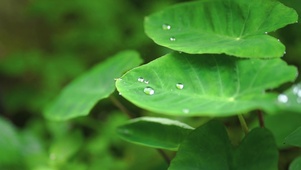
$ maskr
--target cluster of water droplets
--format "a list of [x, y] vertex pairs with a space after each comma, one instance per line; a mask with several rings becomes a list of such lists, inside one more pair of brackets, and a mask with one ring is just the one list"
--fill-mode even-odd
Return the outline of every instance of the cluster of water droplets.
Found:
[[[163, 30], [166, 31], [171, 30], [172, 29], [171, 25], [167, 24], [163, 24], [162, 27]], [[176, 38], [174, 37], [170, 37], [169, 40], [173, 42], [174, 41], [176, 41]]]
[[[301, 86], [300, 84], [298, 85], [293, 86], [292, 91], [293, 95], [296, 95], [296, 99], [297, 97], [296, 102], [300, 104], [301, 104]], [[290, 100], [288, 96], [284, 94], [280, 94], [279, 96], [278, 94], [278, 102], [285, 104], [289, 102], [289, 100]]]
[[[143, 90], [143, 91], [146, 95], [150, 95], [150, 96], [155, 94], [155, 89], [150, 86], [146, 86]], [[149, 84], [149, 81], [144, 79], [143, 77], [140, 77], [136, 80], [141, 83]], [[184, 89], [184, 84], [180, 83], [176, 83], [178, 84], [175, 84], [176, 89], [180, 90]], [[181, 111], [185, 114], [187, 114], [191, 111], [190, 110], [186, 108]]]

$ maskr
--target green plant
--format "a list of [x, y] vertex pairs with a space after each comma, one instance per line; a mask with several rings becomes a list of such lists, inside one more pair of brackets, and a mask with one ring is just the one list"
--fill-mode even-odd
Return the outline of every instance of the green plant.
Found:
[[[281, 58], [285, 53], [285, 47], [280, 41], [268, 34], [284, 26], [297, 22], [297, 13], [293, 10], [276, 1], [268, 0], [249, 1], [245, 0], [219, 0], [213, 1], [205, 0], [179, 4], [146, 17], [144, 22], [146, 34], [158, 44], [171, 49], [175, 51], [161, 57], [141, 66], [142, 60], [137, 52], [129, 50], [121, 52], [101, 63], [69, 84], [56, 99], [45, 110], [45, 115], [48, 119], [60, 121], [87, 115], [97, 103], [102, 99], [110, 98], [113, 103], [131, 118], [135, 117], [120, 100], [120, 95], [142, 109], [164, 115], [168, 117], [162, 118], [146, 116], [134, 119], [118, 127], [117, 132], [125, 140], [138, 144], [158, 149], [168, 162], [172, 154], [168, 155], [162, 149], [176, 151], [176, 156], [170, 161], [169, 170], [198, 169], [228, 169], [273, 170], [278, 168], [278, 148], [286, 147], [281, 145], [285, 138], [287, 144], [300, 146], [300, 122], [290, 125], [282, 134], [274, 128], [273, 122], [279, 121], [279, 117], [283, 116], [289, 120], [300, 119], [301, 107], [301, 84], [295, 84], [283, 92], [278, 92], [276, 88], [285, 83], [293, 83], [297, 77], [298, 72], [295, 66], [290, 66]], [[237, 140], [230, 135], [236, 130], [224, 126], [221, 122], [226, 122], [226, 117], [237, 116], [245, 135], [236, 135]], [[76, 150], [83, 137], [76, 132], [65, 138], [72, 144], [71, 151], [62, 154], [64, 161]], [[258, 121], [261, 127], [254, 126], [250, 132], [244, 117], [248, 117], [251, 122], [256, 111], [258, 115]], [[298, 169], [299, 157], [292, 164], [291, 169]], [[64, 147], [69, 144], [59, 141], [57, 147]], [[202, 117], [200, 121], [191, 121], [196, 117]], [[116, 86], [119, 96], [113, 93]], [[81, 140], [73, 143], [76, 138]], [[267, 117], [264, 122], [263, 115]]]

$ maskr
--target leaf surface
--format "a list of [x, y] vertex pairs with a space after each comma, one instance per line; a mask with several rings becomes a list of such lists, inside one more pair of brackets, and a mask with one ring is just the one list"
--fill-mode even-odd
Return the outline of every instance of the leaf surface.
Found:
[[283, 56], [285, 49], [284, 45], [276, 39], [266, 34], [266, 32], [274, 31], [288, 24], [295, 23], [298, 18], [296, 11], [283, 5], [277, 1], [271, 0], [216, 0], [212, 1], [206, 0], [201, 1], [189, 2], [176, 5], [151, 15], [145, 18], [145, 30], [148, 36], [158, 44], [175, 50], [193, 54], [210, 53], [223, 53], [239, 57], [262, 58], [266, 58], [279, 57]]
[[90, 111], [96, 103], [100, 100], [108, 97], [115, 89], [114, 83], [114, 79], [118, 78], [126, 71], [142, 63], [142, 61], [137, 52], [133, 51], [125, 51], [119, 53], [103, 62], [95, 66], [90, 70], [73, 81], [64, 88], [60, 94], [45, 110], [45, 116], [50, 119], [55, 120], [65, 120], [77, 117], [82, 116], [88, 115]]
[[141, 118], [137, 118], [130, 121], [126, 124], [118, 127], [118, 131], [119, 136], [128, 141], [134, 143], [146, 146], [157, 148], [172, 150], [177, 150], [180, 144], [184, 139], [194, 128], [191, 127], [183, 123], [178, 121], [165, 118], [147, 117], [143, 117]]
[[[266, 90], [274, 88], [285, 82], [294, 80], [297, 75], [297, 71], [295, 67], [288, 65], [280, 59], [272, 59], [268, 60], [252, 59], [248, 60], [222, 55], [192, 55], [174, 52], [159, 58], [145, 65], [136, 68], [123, 75], [121, 79], [116, 81], [116, 86], [118, 90], [126, 99], [143, 108], [154, 112], [175, 115], [198, 116], [227, 116], [247, 112], [254, 109], [264, 109], [271, 110], [276, 106], [275, 102], [276, 94], [263, 92]], [[276, 72], [274, 70], [282, 70]]]
[[176, 156], [172, 161], [169, 170], [188, 170], [203, 169], [218, 170], [222, 169], [241, 170], [241, 169], [248, 170], [257, 170], [262, 169], [269, 170], [273, 170], [277, 169], [278, 161], [278, 151], [272, 134], [268, 130], [260, 128], [253, 129], [243, 140], [238, 147], [234, 148], [231, 144], [226, 131], [222, 124], [216, 121], [211, 121], [206, 124], [197, 128], [189, 134], [187, 138], [182, 142]]

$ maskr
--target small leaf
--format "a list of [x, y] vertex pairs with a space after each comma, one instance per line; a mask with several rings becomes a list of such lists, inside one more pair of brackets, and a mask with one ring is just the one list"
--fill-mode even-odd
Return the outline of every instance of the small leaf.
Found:
[[295, 131], [288, 135], [285, 140], [285, 143], [295, 146], [301, 147], [301, 127], [298, 127]]
[[193, 128], [185, 124], [178, 121], [165, 118], [145, 117], [137, 118], [132, 120], [128, 123], [119, 127], [117, 132], [123, 139], [128, 141], [134, 143], [146, 146], [171, 150], [177, 150], [180, 144], [184, 139], [193, 129]]
[[257, 128], [253, 130], [248, 134], [237, 148], [233, 148], [227, 135], [226, 129], [218, 121], [211, 121], [199, 127], [190, 133], [186, 139], [181, 144], [176, 156], [172, 161], [169, 170], [184, 170], [207, 169], [218, 170], [222, 169], [241, 170], [241, 169], [248, 170], [273, 170], [277, 169], [278, 159], [278, 152], [272, 135], [267, 129]]
[[300, 156], [296, 158], [292, 161], [292, 162], [289, 167], [289, 170], [300, 170], [301, 168], [301, 157]]
[[299, 83], [294, 85], [283, 93], [283, 94], [278, 95], [277, 99], [274, 101], [277, 101], [277, 104], [279, 107], [278, 111], [285, 112], [290, 112], [301, 113], [301, 84], [299, 81]]
[[[275, 99], [277, 95], [273, 93], [265, 93], [265, 90], [274, 88], [285, 82], [291, 81], [295, 79], [297, 75], [297, 71], [295, 67], [288, 65], [280, 59], [272, 59], [268, 60], [252, 59], [249, 60], [222, 55], [192, 55], [181, 53], [171, 53], [157, 59], [145, 65], [136, 68], [123, 75], [121, 80], [116, 80], [116, 86], [119, 92], [127, 99], [136, 105], [148, 110], [165, 114], [187, 116], [228, 116], [246, 112], [255, 109], [259, 109], [270, 110], [276, 107]], [[153, 90], [152, 94], [145, 93], [146, 88]], [[147, 84], [138, 80], [142, 78], [148, 81]]]
[[55, 120], [65, 120], [77, 117], [82, 116], [88, 115], [90, 111], [97, 102], [102, 99], [106, 98], [113, 92], [115, 88], [114, 83], [114, 79], [118, 78], [126, 71], [142, 63], [142, 61], [137, 52], [133, 51], [125, 51], [119, 53], [94, 67], [89, 71], [84, 74], [73, 81], [66, 87], [62, 91], [55, 101], [47, 107], [45, 111], [45, 116], [50, 119]]
[[294, 9], [289, 8], [278, 2], [273, 0], [215, 0], [213, 1], [201, 1], [189, 2], [176, 5], [156, 13], [145, 18], [145, 30], [148, 36], [154, 40], [158, 44], [175, 50], [193, 54], [212, 53], [223, 53], [240, 57], [263, 58], [281, 57], [284, 54], [285, 46], [276, 39], [266, 34], [268, 32], [274, 31], [289, 24], [297, 22], [298, 16]]

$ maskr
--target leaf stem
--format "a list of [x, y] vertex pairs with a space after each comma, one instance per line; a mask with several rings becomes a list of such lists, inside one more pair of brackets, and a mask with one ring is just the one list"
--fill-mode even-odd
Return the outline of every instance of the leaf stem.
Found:
[[161, 149], [157, 149], [157, 150], [159, 153], [164, 159], [169, 166], [171, 160], [170, 159], [166, 153]]
[[[130, 118], [134, 118], [128, 109], [120, 102], [112, 95], [111, 94], [110, 99], [116, 107], [122, 111], [124, 113]], [[170, 159], [166, 153], [161, 149], [156, 149], [166, 162], [169, 166], [170, 162]]]
[[249, 129], [245, 120], [242, 114], [239, 114], [238, 117], [239, 121], [244, 132], [246, 135], [249, 131]]
[[261, 128], [264, 128], [265, 127], [264, 122], [263, 114], [261, 110], [258, 110], [257, 112], [259, 124]]
[[121, 103], [112, 95], [111, 94], [110, 99], [116, 107], [122, 111], [124, 113], [130, 118], [134, 118], [127, 108]]

